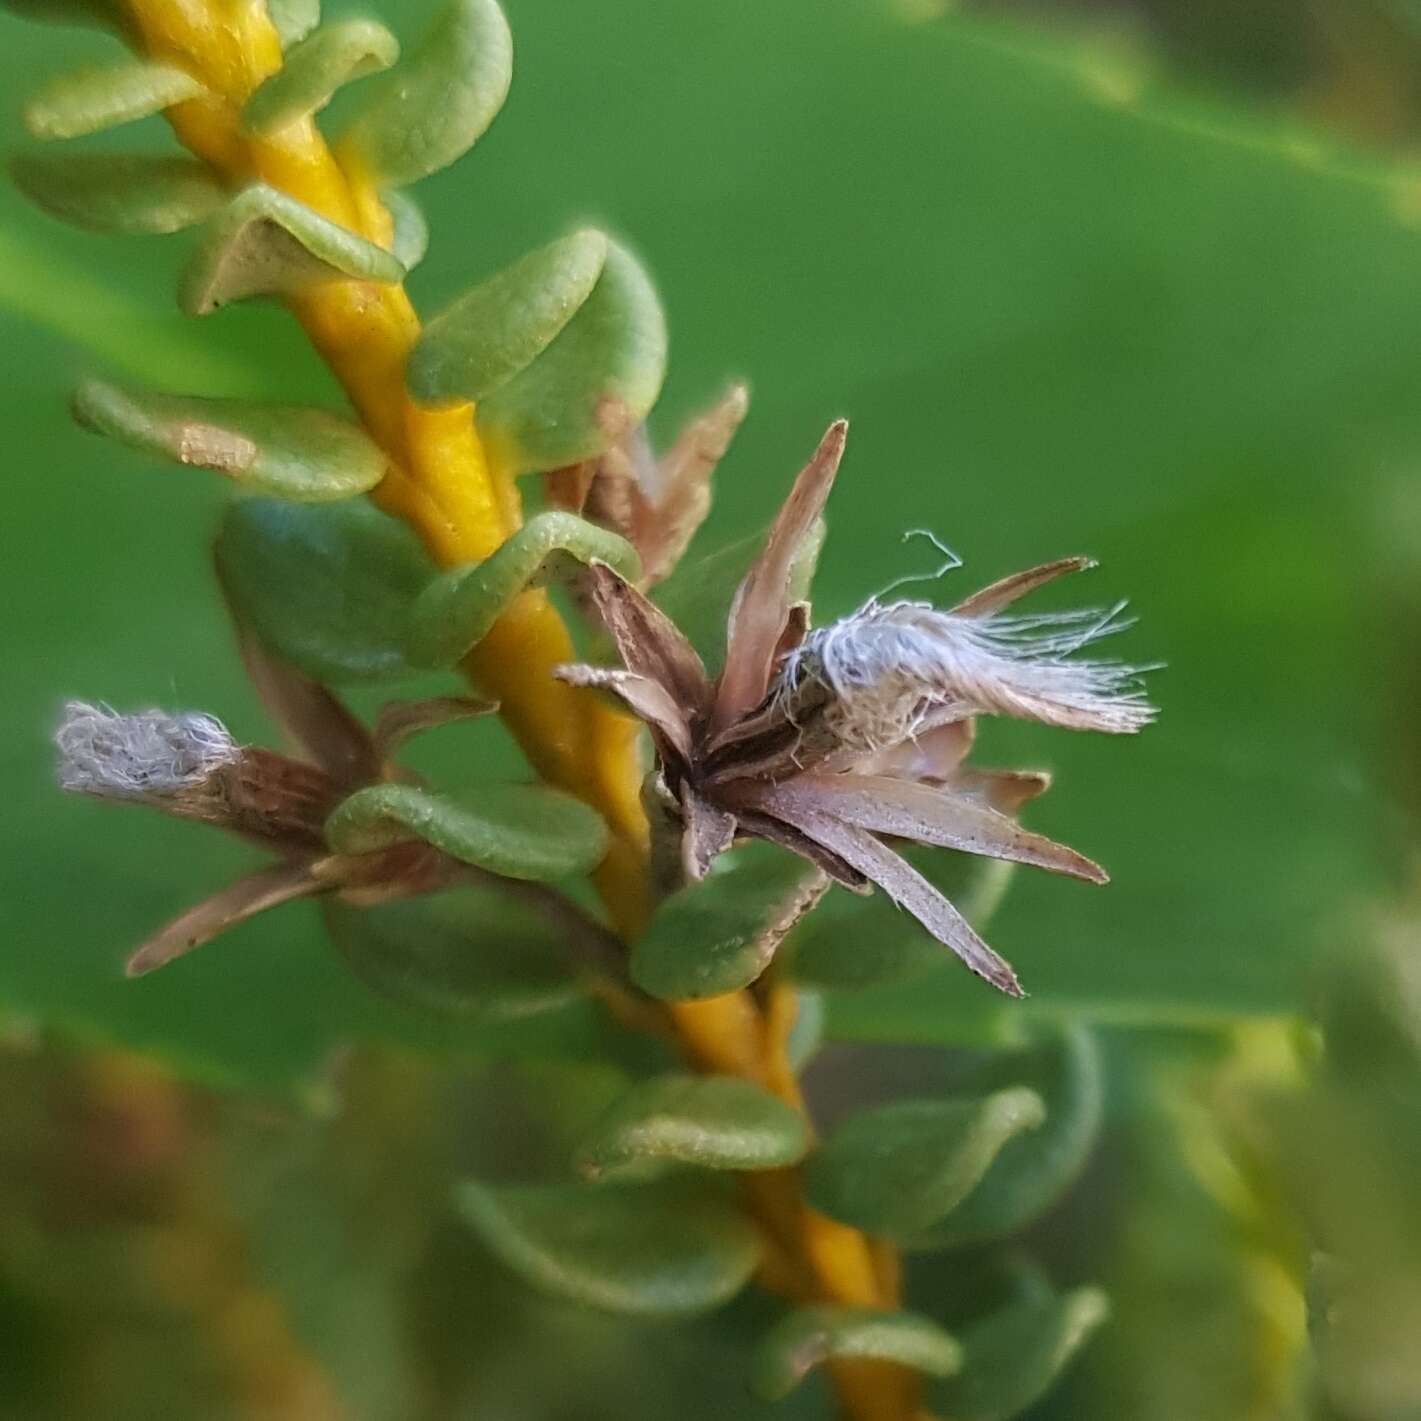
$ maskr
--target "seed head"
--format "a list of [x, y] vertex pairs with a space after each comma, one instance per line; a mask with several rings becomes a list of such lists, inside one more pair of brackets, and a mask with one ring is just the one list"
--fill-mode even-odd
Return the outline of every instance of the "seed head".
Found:
[[242, 751], [222, 723], [210, 715], [195, 712], [171, 713], [156, 708], [124, 715], [104, 706], [75, 700], [67, 703], [54, 739], [60, 753], [58, 780], [63, 789], [107, 798], [145, 800], [176, 794], [199, 786], [219, 770], [236, 762]]

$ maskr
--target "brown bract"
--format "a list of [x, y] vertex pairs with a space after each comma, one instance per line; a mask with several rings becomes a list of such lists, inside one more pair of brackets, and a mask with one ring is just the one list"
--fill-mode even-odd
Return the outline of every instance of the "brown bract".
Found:
[[1068, 657], [1120, 626], [1111, 614], [1084, 613], [1025, 618], [1004, 613], [1018, 598], [1064, 573], [1089, 566], [1087, 558], [1067, 558], [1002, 579], [946, 612], [913, 603], [869, 605], [839, 623], [811, 632], [807, 604], [790, 602], [791, 572], [797, 552], [823, 511], [841, 458], [848, 426], [836, 421], [795, 481], [730, 606], [723, 668], [713, 681], [686, 637], [648, 598], [604, 564], [592, 566], [590, 594], [622, 660], [622, 669], [572, 664], [557, 673], [572, 684], [601, 688], [619, 697], [650, 729], [658, 760], [657, 773], [679, 814], [680, 864], [685, 877], [698, 880], [739, 835], [774, 841], [809, 860], [831, 879], [855, 891], [883, 890], [984, 979], [1011, 995], [1022, 995], [1015, 975], [944, 896], [890, 845], [905, 840], [1025, 863], [1100, 884], [1104, 871], [1073, 850], [1022, 828], [1010, 815], [1049, 785], [1043, 773], [970, 769], [963, 764], [978, 713], [1012, 714], [1068, 727], [1116, 732], [1138, 729], [1153, 713], [1136, 688], [1130, 667]]

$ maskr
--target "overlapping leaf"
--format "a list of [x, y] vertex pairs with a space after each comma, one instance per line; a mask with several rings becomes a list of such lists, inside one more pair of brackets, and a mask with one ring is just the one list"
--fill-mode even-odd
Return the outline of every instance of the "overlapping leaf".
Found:
[[20, 154], [11, 164], [11, 175], [22, 192], [50, 215], [76, 226], [106, 233], [149, 235], [173, 233], [195, 225], [215, 213], [228, 199], [223, 187], [203, 164], [186, 157], [61, 152]]
[[68, 139], [96, 132], [151, 115], [203, 93], [203, 85], [188, 72], [174, 65], [129, 60], [101, 66], [90, 66], [52, 78], [24, 103], [23, 118], [29, 133], [40, 139]]

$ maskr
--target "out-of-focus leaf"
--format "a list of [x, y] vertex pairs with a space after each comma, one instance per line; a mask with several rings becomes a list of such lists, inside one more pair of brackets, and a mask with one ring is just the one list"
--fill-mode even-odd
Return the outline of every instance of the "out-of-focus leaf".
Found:
[[429, 230], [424, 213], [418, 201], [407, 193], [392, 188], [382, 194], [382, 199], [390, 214], [393, 225], [392, 253], [407, 272], [417, 267], [426, 255], [429, 241]]
[[327, 822], [327, 838], [336, 852], [354, 854], [371, 852], [397, 843], [419, 838], [462, 862], [514, 879], [548, 880], [588, 871], [603, 857], [608, 839], [604, 824], [592, 809], [567, 795], [540, 785], [481, 784], [457, 800], [406, 784], [386, 783], [361, 789], [340, 804]]
[[[831, 893], [830, 899], [794, 936], [788, 954], [788, 968], [797, 981], [820, 988], [856, 989], [875, 984], [906, 980], [940, 965], [944, 949], [911, 919], [895, 909], [882, 894], [866, 899], [840, 891]], [[916, 857], [918, 864], [930, 870], [931, 880], [979, 931], [990, 917], [1012, 877], [1015, 864], [943, 849]]]
[[659, 907], [631, 952], [631, 972], [635, 982], [652, 995], [667, 999], [696, 999], [731, 992], [752, 983], [767, 967], [780, 940], [805, 909], [823, 890], [823, 877], [805, 861], [777, 847], [758, 843], [743, 846], [724, 867], [670, 895]]
[[288, 50], [283, 65], [257, 88], [242, 110], [242, 127], [254, 135], [269, 134], [324, 107], [341, 87], [356, 79], [390, 68], [399, 57], [399, 43], [386, 27], [371, 19], [349, 18], [322, 25]]
[[797, 1072], [802, 1071], [817, 1053], [823, 1041], [826, 1021], [826, 1010], [822, 993], [797, 987], [795, 991], [796, 1014], [786, 1045], [786, 1056], [792, 1069]]
[[320, 0], [266, 0], [267, 13], [279, 36], [284, 48], [289, 48], [305, 38], [320, 22]]
[[106, 26], [113, 24], [115, 19], [114, 0], [3, 0], [3, 8], [26, 18], [68, 24], [96, 24]]
[[436, 897], [422, 896], [368, 908], [353, 908], [331, 899], [324, 908], [328, 929], [345, 962], [369, 987], [412, 1005], [478, 1019], [518, 1019], [567, 1004], [582, 992], [571, 969], [566, 948], [543, 921], [491, 891], [472, 891]]
[[22, 192], [52, 216], [77, 226], [103, 232], [131, 234], [168, 234], [201, 223], [227, 201], [226, 191], [204, 165], [190, 158], [110, 154], [53, 152], [20, 154], [11, 163], [11, 175]]
[[650, 1161], [674, 1161], [710, 1169], [748, 1171], [783, 1167], [796, 1163], [810, 1146], [808, 1127], [802, 1114], [757, 1084], [732, 1077], [670, 1075], [645, 1081], [623, 1096], [606, 1113], [577, 1152], [577, 1167], [591, 1179], [624, 1166]]
[[1027, 1088], [1009, 1088], [979, 1099], [960, 1101], [917, 1100], [896, 1103], [850, 1117], [812, 1157], [805, 1175], [806, 1194], [817, 1209], [872, 1233], [901, 1238], [916, 1236], [940, 1222], [979, 1186], [996, 1158], [1015, 1136], [1040, 1128], [1046, 1112], [1041, 1097]]
[[348, 278], [386, 283], [400, 282], [406, 270], [392, 253], [326, 218], [275, 188], [259, 182], [236, 196], [213, 219], [179, 281], [178, 306], [189, 315], [205, 315], [234, 300], [255, 296], [292, 293], [318, 282]]
[[640, 565], [635, 549], [624, 539], [570, 513], [549, 511], [534, 516], [482, 562], [449, 570], [432, 583], [416, 603], [411, 616], [407, 656], [413, 663], [428, 667], [452, 666], [487, 635], [497, 618], [520, 592], [563, 573], [573, 573], [594, 559], [605, 562], [632, 581], [639, 575]]
[[203, 87], [190, 73], [173, 65], [127, 60], [101, 66], [95, 65], [56, 76], [43, 85], [23, 106], [23, 120], [30, 134], [40, 139], [68, 139], [100, 131], [151, 115], [203, 93]]
[[215, 547], [222, 582], [237, 609], [271, 648], [316, 679], [327, 681], [376, 680], [414, 674], [405, 656], [411, 607], [436, 571], [408, 526], [379, 512], [365, 500], [351, 499], [324, 506], [300, 505], [277, 499], [242, 499], [229, 506]]
[[961, 1365], [962, 1349], [952, 1336], [928, 1319], [915, 1314], [855, 1307], [823, 1305], [798, 1309], [785, 1316], [765, 1337], [756, 1352], [752, 1385], [757, 1394], [775, 1401], [789, 1394], [816, 1367], [834, 1359], [853, 1358], [893, 1362], [937, 1377], [951, 1376]]
[[373, 488], [386, 473], [386, 456], [353, 422], [326, 411], [297, 406], [167, 395], [123, 388], [92, 379], [76, 390], [71, 407], [83, 426], [157, 456], [182, 464], [215, 470], [248, 489], [306, 503], [340, 500]]
[[974, 1085], [995, 1087], [1028, 1086], [1045, 1101], [1046, 1117], [1042, 1126], [1007, 1142], [969, 1196], [920, 1240], [928, 1247], [957, 1247], [1013, 1234], [1049, 1209], [1080, 1174], [1099, 1136], [1104, 1108], [1104, 1070], [1095, 1036], [1077, 1024], [1039, 1029], [1037, 1044], [1022, 1052], [1006, 1052], [984, 1070]]
[[379, 85], [342, 139], [341, 148], [378, 187], [409, 185], [455, 161], [480, 138], [502, 106], [512, 78], [512, 38], [497, 0], [450, 0], [419, 48]]
[[458, 1189], [459, 1210], [486, 1246], [510, 1268], [536, 1287], [592, 1306], [619, 1312], [652, 1315], [682, 1315], [706, 1310], [729, 1300], [745, 1285], [759, 1261], [760, 1243], [753, 1225], [718, 1191], [696, 1189], [668, 1182], [652, 1184], [494, 1187], [468, 1181]]
[[509, 465], [524, 473], [557, 468], [600, 454], [647, 415], [659, 394], [667, 362], [667, 329], [659, 297], [641, 264], [618, 244], [610, 242], [596, 286], [545, 351], [525, 369], [500, 385], [478, 409], [478, 425], [504, 452]]
[[414, 398], [426, 403], [483, 399], [529, 365], [551, 344], [590, 296], [605, 265], [609, 243], [604, 233], [588, 228], [546, 245], [464, 293], [426, 324], [407, 366], [407, 382]]
[[934, 1407], [958, 1421], [1011, 1421], [1040, 1400], [1109, 1312], [1106, 1296], [1095, 1288], [1084, 1288], [1059, 1296], [1047, 1291], [1013, 1305], [960, 1333], [965, 1358], [960, 1372], [943, 1383], [934, 1400]]

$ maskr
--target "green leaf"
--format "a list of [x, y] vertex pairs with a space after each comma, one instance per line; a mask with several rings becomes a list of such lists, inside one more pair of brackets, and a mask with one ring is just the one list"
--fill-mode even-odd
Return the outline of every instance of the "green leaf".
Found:
[[228, 200], [225, 190], [204, 165], [190, 158], [68, 152], [19, 154], [12, 160], [11, 175], [18, 189], [50, 215], [76, 226], [102, 232], [144, 235], [177, 232], [205, 220]]
[[570, 513], [550, 511], [535, 515], [484, 561], [448, 570], [429, 586], [412, 610], [407, 656], [416, 664], [427, 667], [451, 667], [482, 640], [513, 599], [530, 586], [538, 586], [555, 577], [571, 576], [594, 559], [605, 562], [631, 581], [640, 576], [640, 563], [634, 548], [626, 540]]
[[532, 363], [566, 327], [593, 292], [608, 256], [609, 242], [604, 233], [588, 227], [531, 252], [512, 265], [463, 294], [427, 324], [411, 355], [406, 375], [410, 392], [422, 403], [482, 400]]
[[404, 658], [411, 607], [436, 572], [415, 535], [405, 524], [378, 511], [366, 500], [346, 500], [323, 507], [270, 499], [242, 499], [228, 507], [216, 544], [218, 572], [233, 604], [271, 649], [320, 681], [380, 680], [410, 675], [414, 670]]
[[203, 85], [185, 70], [172, 65], [126, 60], [104, 65], [92, 65], [52, 78], [23, 105], [23, 120], [30, 134], [41, 139], [67, 139], [93, 133], [151, 115], [204, 93]]
[[483, 1020], [519, 1019], [563, 1006], [582, 994], [565, 946], [533, 913], [492, 891], [474, 890], [450, 894], [416, 897], [367, 908], [350, 907], [335, 899], [326, 901], [326, 925], [344, 961], [362, 981], [375, 990], [417, 1007]]
[[896, 1103], [850, 1117], [812, 1157], [804, 1177], [807, 1196], [818, 1210], [869, 1232], [899, 1238], [920, 1234], [951, 1214], [983, 1181], [994, 1161], [1014, 1137], [1039, 1128], [1046, 1114], [1042, 1098], [1032, 1090], [1014, 1087], [973, 1101], [917, 1100]]
[[685, 1315], [717, 1307], [741, 1290], [759, 1262], [758, 1233], [744, 1216], [719, 1192], [671, 1186], [670, 1182], [631, 1185], [494, 1187], [466, 1181], [456, 1195], [460, 1211], [489, 1251], [533, 1286], [590, 1306], [617, 1312], [650, 1315]]
[[661, 903], [631, 953], [631, 974], [638, 985], [656, 997], [673, 1000], [698, 999], [737, 990], [755, 981], [768, 966], [781, 939], [802, 913], [823, 892], [823, 879], [810, 864], [775, 846], [754, 842], [737, 850], [724, 867], [676, 892]]
[[392, 253], [408, 273], [421, 263], [428, 249], [429, 231], [423, 210], [417, 200], [408, 194], [395, 188], [382, 193], [382, 199], [391, 216], [393, 227]]
[[940, 1378], [954, 1374], [962, 1363], [962, 1350], [954, 1338], [931, 1320], [909, 1312], [891, 1312], [861, 1307], [822, 1305], [796, 1309], [774, 1326], [758, 1347], [753, 1365], [752, 1388], [767, 1400], [782, 1400], [816, 1367], [832, 1360], [852, 1358], [893, 1362]]
[[298, 43], [317, 26], [320, 20], [320, 0], [266, 0], [267, 13], [281, 40], [283, 47], [287, 49]]
[[25, 18], [64, 24], [113, 26], [116, 22], [114, 0], [0, 0], [3, 8]]
[[1020, 1230], [1050, 1208], [1080, 1175], [1100, 1133], [1104, 1107], [1104, 1070], [1095, 1036], [1077, 1023], [1036, 1028], [1037, 1044], [1022, 1052], [1007, 1052], [991, 1063], [974, 1083], [978, 1087], [1029, 1086], [1046, 1102], [1045, 1125], [1006, 1143], [978, 1185], [952, 1213], [929, 1232], [923, 1243], [931, 1247], [958, 1247], [1004, 1237]]
[[[942, 965], [942, 946], [879, 894], [867, 899], [837, 890], [794, 937], [787, 952], [787, 968], [797, 981], [819, 988], [852, 990], [882, 983], [909, 980]], [[1016, 864], [947, 850], [934, 850], [930, 855], [914, 856], [933, 882], [979, 931], [987, 923], [1012, 879]]]
[[173, 462], [216, 470], [252, 491], [276, 494], [295, 501], [316, 502], [344, 499], [375, 487], [388, 467], [384, 453], [352, 422], [327, 411], [297, 406], [167, 395], [123, 388], [92, 379], [77, 389], [71, 405], [76, 419], [87, 428]]
[[503, 447], [510, 466], [521, 472], [537, 472], [571, 464], [604, 452], [617, 438], [643, 420], [658, 396], [665, 371], [668, 340], [659, 296], [641, 265], [622, 247], [609, 242], [603, 269], [590, 296], [538, 359], [494, 391], [478, 408], [478, 426]]
[[[729, 609], [737, 586], [764, 545], [765, 531], [760, 531], [711, 553], [682, 561], [665, 581], [656, 586], [653, 598], [689, 638], [708, 665], [717, 665], [723, 657]], [[807, 601], [827, 529], [824, 518], [814, 522], [792, 561], [789, 580], [790, 602]]]
[[421, 44], [378, 88], [342, 139], [341, 150], [379, 187], [408, 185], [456, 161], [481, 137], [501, 108], [512, 78], [512, 41], [505, 18], [495, 0], [451, 0]]
[[815, 1056], [823, 1043], [827, 1014], [823, 995], [817, 991], [795, 988], [796, 1015], [786, 1043], [786, 1055], [792, 1070], [800, 1073]]
[[1105, 1295], [1097, 1289], [1085, 1288], [1060, 1296], [1048, 1293], [1012, 1306], [961, 1333], [964, 1361], [960, 1373], [942, 1384], [933, 1399], [934, 1407], [958, 1421], [1010, 1421], [1042, 1398], [1097, 1327], [1107, 1318], [1109, 1308]]
[[287, 49], [284, 63], [253, 92], [243, 109], [240, 121], [245, 131], [258, 137], [270, 134], [325, 107], [340, 88], [351, 81], [389, 68], [399, 57], [399, 45], [394, 35], [380, 23], [369, 19], [351, 18], [324, 24]]
[[730, 1077], [666, 1075], [643, 1082], [613, 1104], [577, 1152], [577, 1167], [589, 1178], [645, 1161], [673, 1161], [709, 1169], [747, 1171], [786, 1167], [799, 1161], [810, 1146], [808, 1123], [800, 1112], [753, 1082]]
[[179, 281], [179, 308], [191, 315], [206, 315], [229, 302], [253, 296], [295, 293], [316, 282], [345, 279], [393, 283], [403, 280], [404, 268], [394, 255], [265, 183], [257, 183], [237, 195], [214, 217]]
[[550, 880], [591, 870], [606, 852], [607, 829], [593, 810], [567, 795], [539, 785], [482, 784], [455, 800], [406, 784], [386, 783], [363, 788], [342, 802], [331, 815], [326, 830], [330, 845], [339, 853], [362, 854], [419, 838], [462, 862], [514, 879]]

